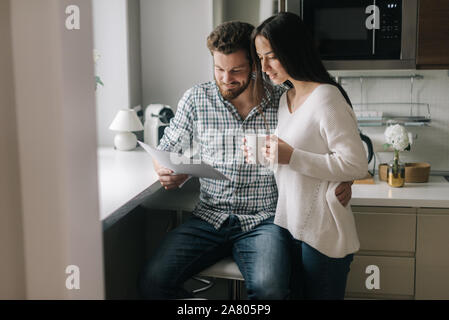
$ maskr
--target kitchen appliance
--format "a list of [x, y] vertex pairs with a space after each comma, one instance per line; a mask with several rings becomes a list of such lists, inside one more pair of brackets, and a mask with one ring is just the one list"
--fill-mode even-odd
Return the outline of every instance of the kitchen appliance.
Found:
[[165, 128], [169, 125], [170, 119], [174, 117], [174, 113], [170, 106], [159, 104], [151, 104], [146, 107], [145, 112], [144, 137], [144, 142], [154, 148], [158, 146], [160, 139], [163, 137]]
[[287, 11], [292, 11], [300, 15], [311, 31], [317, 43], [318, 50], [327, 69], [332, 70], [377, 69], [416, 69], [415, 59], [416, 53], [417, 21], [418, 0], [287, 0]]

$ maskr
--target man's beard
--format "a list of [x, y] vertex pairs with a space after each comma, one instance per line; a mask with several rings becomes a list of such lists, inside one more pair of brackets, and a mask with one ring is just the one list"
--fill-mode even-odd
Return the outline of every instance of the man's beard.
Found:
[[222, 83], [220, 82], [215, 78], [215, 80], [218, 86], [220, 92], [224, 99], [228, 100], [232, 100], [236, 98], [243, 92], [247, 89], [250, 83], [251, 79], [251, 73], [248, 77], [247, 81], [245, 82], [240, 86], [230, 90], [224, 90], [222, 87]]

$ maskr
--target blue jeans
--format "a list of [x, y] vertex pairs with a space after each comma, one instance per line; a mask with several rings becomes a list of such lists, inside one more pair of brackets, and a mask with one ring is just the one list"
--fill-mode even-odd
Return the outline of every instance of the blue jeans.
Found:
[[290, 246], [290, 236], [289, 232], [273, 223], [274, 217], [266, 220], [248, 232], [242, 232], [238, 218], [231, 214], [218, 231], [212, 225], [196, 217], [190, 219], [175, 229], [169, 232], [144, 269], [139, 282], [139, 287], [142, 297], [148, 299], [164, 299], [187, 298], [193, 295], [182, 288], [183, 283], [194, 275], [225, 257], [232, 255], [244, 278], [249, 299], [285, 299], [289, 294], [290, 271], [291, 265], [289, 250]]
[[353, 258], [353, 253], [341, 258], [331, 258], [321, 253], [304, 242], [292, 238], [292, 249], [291, 253], [292, 265], [292, 284], [291, 282], [292, 299], [334, 300], [340, 300], [344, 298], [347, 278]]

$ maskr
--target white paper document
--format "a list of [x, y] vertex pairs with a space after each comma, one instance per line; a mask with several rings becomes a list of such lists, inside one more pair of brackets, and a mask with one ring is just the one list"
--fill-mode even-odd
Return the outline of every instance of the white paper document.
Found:
[[161, 165], [171, 170], [176, 174], [185, 174], [196, 177], [208, 178], [220, 180], [231, 180], [220, 172], [208, 164], [204, 163], [190, 163], [193, 161], [183, 156], [169, 152], [155, 149], [144, 143], [140, 141], [138, 141], [141, 147], [145, 150]]

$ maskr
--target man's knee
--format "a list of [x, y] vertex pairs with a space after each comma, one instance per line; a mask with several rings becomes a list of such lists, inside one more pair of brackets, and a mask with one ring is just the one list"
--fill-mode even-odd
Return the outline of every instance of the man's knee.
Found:
[[247, 283], [247, 291], [249, 299], [258, 300], [283, 300], [287, 298], [289, 294], [289, 288], [288, 283], [284, 283], [274, 278], [270, 279], [266, 277], [259, 277], [259, 278]]

